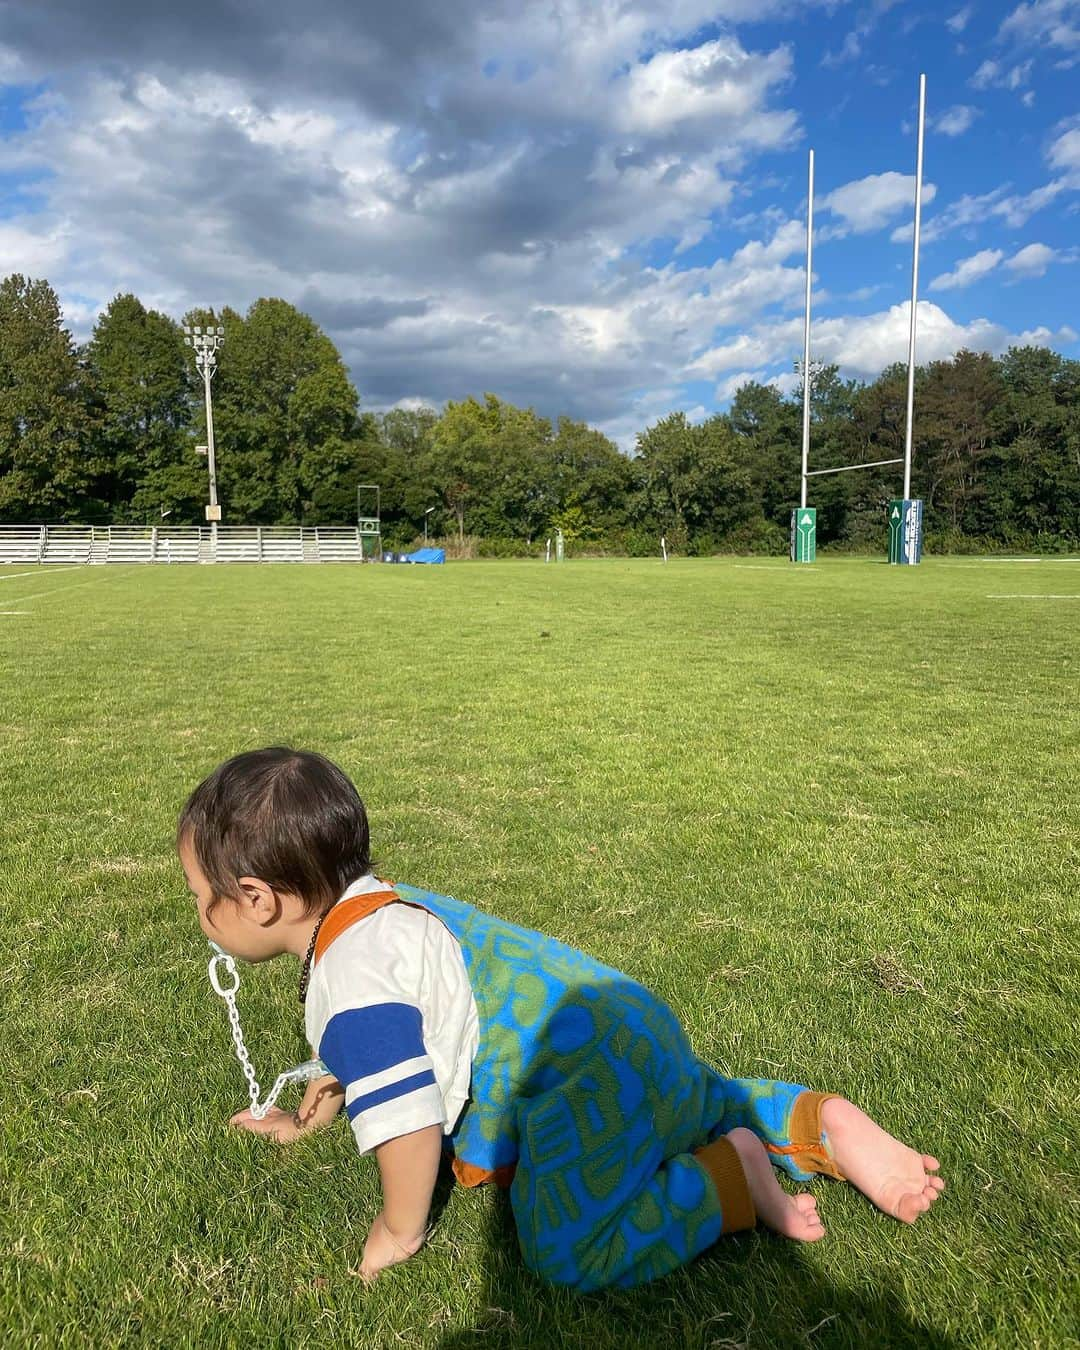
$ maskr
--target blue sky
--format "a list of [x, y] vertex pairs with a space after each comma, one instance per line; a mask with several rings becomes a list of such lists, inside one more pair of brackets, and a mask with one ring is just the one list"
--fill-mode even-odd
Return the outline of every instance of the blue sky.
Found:
[[183, 7], [0, 0], [0, 266], [53, 281], [76, 336], [86, 337], [101, 307], [125, 289], [177, 317], [193, 304], [246, 306], [259, 295], [281, 295], [311, 312], [340, 346], [367, 407], [434, 403], [490, 390], [545, 412], [586, 418], [629, 446], [637, 429], [676, 408], [697, 418], [726, 405], [740, 381], [756, 377], [790, 390], [801, 340], [807, 148], [817, 155], [814, 354], [865, 380], [906, 353], [918, 72], [928, 74], [927, 186], [920, 288], [920, 359], [1032, 341], [1080, 357], [1080, 97], [1080, 0], [930, 5], [911, 0], [630, 0], [559, 0], [526, 7], [503, 0], [409, 0], [372, 12], [341, 0], [314, 0], [301, 11], [283, 1], [195, 0]]

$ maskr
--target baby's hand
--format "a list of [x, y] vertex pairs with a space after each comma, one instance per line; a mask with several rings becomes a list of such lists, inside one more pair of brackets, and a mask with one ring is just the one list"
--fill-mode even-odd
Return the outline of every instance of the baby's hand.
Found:
[[416, 1238], [407, 1239], [390, 1233], [381, 1212], [373, 1223], [365, 1244], [360, 1270], [361, 1278], [367, 1283], [371, 1282], [381, 1270], [406, 1260], [417, 1252], [423, 1244], [426, 1234], [422, 1233]]
[[256, 1119], [249, 1108], [238, 1112], [230, 1118], [230, 1124], [257, 1134], [269, 1136], [276, 1142], [283, 1144], [294, 1142], [304, 1133], [304, 1126], [299, 1122], [298, 1113], [291, 1113], [273, 1106], [262, 1119]]

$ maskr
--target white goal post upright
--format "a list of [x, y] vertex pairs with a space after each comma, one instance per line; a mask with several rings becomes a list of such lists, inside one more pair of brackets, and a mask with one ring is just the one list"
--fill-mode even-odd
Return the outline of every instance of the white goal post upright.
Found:
[[816, 511], [807, 506], [812, 381], [818, 368], [811, 362], [810, 351], [814, 185], [814, 150], [810, 148], [808, 163], [808, 185], [806, 239], [806, 262], [803, 358], [796, 368], [802, 371], [803, 392], [800, 506], [791, 514], [790, 557], [793, 563], [813, 563], [816, 557]]
[[889, 542], [888, 559], [891, 564], [916, 565], [922, 558], [923, 502], [911, 497], [911, 471], [913, 443], [914, 385], [916, 369], [916, 344], [925, 124], [926, 76], [924, 72], [920, 76], [913, 242], [912, 288], [910, 311], [906, 403], [903, 498], [891, 500], [888, 505]]
[[803, 379], [802, 459], [800, 507], [805, 509], [807, 505], [807, 480], [810, 428], [810, 336], [814, 184], [814, 150], [810, 148], [809, 153], [806, 247], [805, 306], [804, 312]]
[[910, 314], [908, 359], [904, 475], [903, 498], [910, 499], [913, 426], [914, 389], [921, 220], [923, 178], [926, 74], [920, 74], [918, 132], [913, 249], [912, 294]]

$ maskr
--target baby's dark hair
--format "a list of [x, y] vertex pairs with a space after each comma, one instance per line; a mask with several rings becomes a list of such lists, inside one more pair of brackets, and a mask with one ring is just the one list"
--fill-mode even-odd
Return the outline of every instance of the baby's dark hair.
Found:
[[222, 898], [241, 899], [239, 877], [254, 876], [276, 889], [299, 896], [310, 915], [326, 911], [354, 879], [370, 870], [369, 827], [365, 809], [355, 787], [342, 770], [320, 754], [283, 747], [272, 747], [239, 754], [220, 765], [192, 792], [181, 813], [177, 829], [177, 845], [187, 842], [213, 891], [213, 906]]

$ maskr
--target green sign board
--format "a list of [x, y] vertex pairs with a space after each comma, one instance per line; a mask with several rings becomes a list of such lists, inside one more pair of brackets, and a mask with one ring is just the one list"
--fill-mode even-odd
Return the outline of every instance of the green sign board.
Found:
[[888, 503], [888, 518], [889, 536], [888, 559], [890, 564], [916, 564], [921, 560], [923, 523], [923, 502], [919, 499], [894, 499]]
[[816, 558], [816, 509], [805, 507], [791, 511], [790, 554], [791, 561], [798, 563], [813, 563]]

